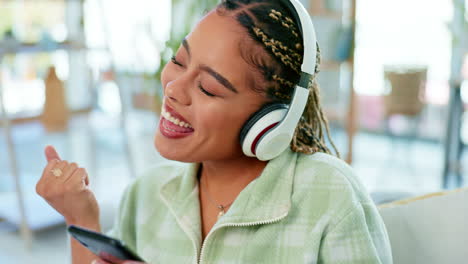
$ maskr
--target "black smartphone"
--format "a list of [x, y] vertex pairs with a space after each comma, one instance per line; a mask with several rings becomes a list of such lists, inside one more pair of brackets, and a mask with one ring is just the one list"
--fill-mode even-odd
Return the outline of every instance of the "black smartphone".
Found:
[[129, 249], [122, 241], [112, 238], [100, 233], [83, 228], [78, 226], [71, 225], [68, 227], [68, 231], [73, 238], [74, 238], [96, 255], [102, 259], [112, 263], [118, 263], [127, 260], [139, 261], [144, 262], [140, 257]]

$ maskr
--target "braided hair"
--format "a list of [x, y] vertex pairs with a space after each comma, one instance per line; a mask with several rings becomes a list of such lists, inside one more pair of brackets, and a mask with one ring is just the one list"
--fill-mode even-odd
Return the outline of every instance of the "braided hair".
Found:
[[[270, 103], [276, 102], [290, 104], [294, 90], [294, 86], [299, 82], [304, 50], [302, 37], [299, 33], [298, 25], [293, 21], [291, 11], [279, 0], [223, 0], [216, 8], [217, 14], [232, 17], [247, 31], [249, 37], [241, 41], [240, 48], [241, 54], [245, 61], [257, 72], [261, 74], [262, 80], [250, 80], [249, 83], [255, 91], [265, 93]], [[319, 88], [315, 77], [319, 73], [320, 56], [320, 50], [317, 43], [317, 62], [313, 78], [309, 84], [309, 96], [306, 108], [296, 128], [291, 147], [292, 151], [308, 154], [318, 152], [331, 153], [325, 141], [325, 135], [339, 157], [339, 153], [330, 136], [328, 123], [320, 104]], [[248, 45], [249, 49], [242, 48]]]

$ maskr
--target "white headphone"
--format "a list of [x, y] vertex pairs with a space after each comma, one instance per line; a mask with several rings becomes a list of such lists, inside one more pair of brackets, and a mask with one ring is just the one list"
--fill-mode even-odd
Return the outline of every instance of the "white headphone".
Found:
[[294, 92], [290, 106], [284, 104], [276, 103], [265, 106], [251, 116], [244, 125], [240, 133], [240, 141], [244, 154], [251, 157], [255, 157], [263, 161], [270, 160], [278, 156], [290, 145], [297, 125], [304, 111], [309, 94], [308, 85], [315, 72], [317, 45], [315, 30], [311, 19], [305, 7], [297, 0], [285, 0], [284, 3], [288, 6], [296, 20], [303, 38], [304, 56], [303, 62], [301, 66], [301, 74], [299, 83], [294, 88]]

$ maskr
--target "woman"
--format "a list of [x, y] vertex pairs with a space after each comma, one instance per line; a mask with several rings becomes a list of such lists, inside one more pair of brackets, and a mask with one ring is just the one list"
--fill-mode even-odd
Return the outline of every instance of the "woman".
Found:
[[[308, 102], [289, 148], [271, 161], [263, 161], [245, 155], [239, 143], [240, 131], [250, 116], [263, 106], [273, 102], [290, 103], [294, 85], [298, 83], [303, 51], [301, 34], [290, 10], [278, 1], [252, 0], [226, 0], [205, 16], [185, 39], [171, 62], [166, 65], [162, 74], [164, 97], [163, 113], [155, 138], [155, 148], [165, 158], [186, 163], [169, 163], [156, 166], [134, 182], [125, 192], [114, 228], [109, 234], [123, 240], [147, 262], [156, 263], [392, 263], [391, 252], [385, 227], [374, 205], [359, 180], [345, 163], [331, 155], [325, 142], [328, 126], [319, 104], [318, 89], [315, 79], [311, 82]], [[37, 187], [37, 191], [59, 212], [65, 217], [67, 224], [73, 224], [99, 231], [99, 210], [93, 195], [87, 187], [87, 172], [75, 164], [61, 161], [53, 148], [47, 146], [46, 155], [49, 162]], [[73, 264], [90, 263], [96, 257], [72, 240]], [[97, 259], [94, 263], [107, 263]]]

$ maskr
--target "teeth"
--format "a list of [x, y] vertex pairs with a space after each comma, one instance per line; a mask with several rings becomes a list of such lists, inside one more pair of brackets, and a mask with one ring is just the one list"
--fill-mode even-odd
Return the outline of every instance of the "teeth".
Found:
[[176, 125], [187, 128], [191, 128], [193, 127], [189, 124], [176, 118], [172, 116], [171, 116], [169, 112], [165, 111], [163, 108], [161, 113], [164, 118], [169, 121], [175, 124]]

